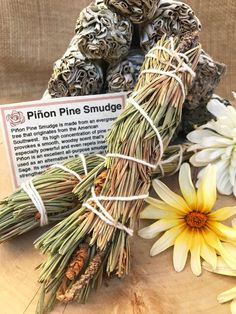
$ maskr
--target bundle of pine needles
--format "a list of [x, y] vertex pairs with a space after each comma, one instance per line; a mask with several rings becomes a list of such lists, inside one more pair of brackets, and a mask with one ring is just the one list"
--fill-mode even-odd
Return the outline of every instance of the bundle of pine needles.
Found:
[[[60, 221], [76, 210], [76, 209], [81, 202], [72, 192], [74, 188], [85, 175], [85, 171], [83, 161], [80, 157], [69, 159], [61, 163], [62, 168], [54, 167], [51, 167], [40, 175], [36, 176], [32, 179], [33, 184], [42, 199], [47, 213], [48, 223]], [[22, 234], [39, 226], [40, 224], [41, 216], [29, 196], [23, 188], [19, 187], [15, 192], [1, 201], [0, 202], [0, 243]], [[98, 155], [88, 155], [85, 159], [87, 171], [93, 169], [105, 159]], [[71, 169], [72, 173], [67, 172], [63, 168]]]
[[[45, 253], [49, 253], [48, 259], [42, 264], [40, 279], [42, 283], [42, 288], [38, 311], [41, 313], [46, 310], [50, 309], [56, 299], [66, 302], [74, 300], [85, 302], [92, 288], [100, 284], [104, 276], [113, 274], [121, 277], [128, 273], [130, 258], [130, 236], [134, 227], [143, 204], [143, 200], [148, 194], [150, 186], [150, 177], [154, 168], [159, 165], [163, 152], [168, 145], [181, 119], [182, 106], [186, 95], [191, 85], [200, 52], [200, 46], [197, 42], [196, 36], [191, 34], [182, 38], [169, 39], [164, 36], [146, 56], [136, 88], [129, 99], [123, 112], [116, 121], [107, 137], [108, 149], [106, 169], [97, 169], [95, 185], [91, 190], [91, 196], [82, 207], [50, 230], [36, 242], [36, 247], [40, 248]], [[79, 198], [85, 186], [78, 185], [73, 191]], [[102, 188], [96, 189], [96, 182], [102, 182]]]

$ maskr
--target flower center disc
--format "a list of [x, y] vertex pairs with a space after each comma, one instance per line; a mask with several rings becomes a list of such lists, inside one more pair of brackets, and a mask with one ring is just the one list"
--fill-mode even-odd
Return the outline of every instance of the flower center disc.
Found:
[[186, 214], [185, 220], [188, 225], [193, 228], [201, 228], [205, 226], [207, 221], [207, 216], [205, 214], [197, 212], [192, 212], [187, 215]]

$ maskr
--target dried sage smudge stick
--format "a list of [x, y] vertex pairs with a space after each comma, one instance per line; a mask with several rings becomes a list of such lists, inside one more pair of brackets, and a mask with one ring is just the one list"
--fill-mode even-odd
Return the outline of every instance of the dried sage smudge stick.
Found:
[[[143, 199], [148, 193], [150, 186], [150, 178], [152, 165], [159, 164], [163, 151], [168, 145], [181, 119], [182, 106], [187, 92], [192, 83], [193, 73], [196, 67], [200, 52], [200, 47], [197, 43], [196, 36], [191, 35], [182, 39], [168, 39], [164, 36], [153, 50], [146, 56], [140, 77], [135, 90], [127, 101], [127, 105], [114, 124], [107, 138], [109, 158], [106, 164], [106, 178], [101, 192], [97, 192], [92, 188], [91, 193], [92, 197], [78, 210], [53, 228], [36, 243], [37, 247], [50, 254], [41, 269], [40, 281], [42, 282], [42, 290], [40, 306], [41, 312], [48, 309], [54, 302], [56, 298], [65, 302], [76, 300], [82, 303], [86, 300], [92, 288], [101, 282], [103, 275], [115, 274], [118, 278], [128, 273], [130, 260], [130, 234], [136, 223], [143, 204]], [[79, 254], [82, 261], [78, 270], [72, 280], [68, 279], [67, 270]], [[118, 157], [122, 155], [144, 161], [148, 165]], [[164, 75], [163, 70], [168, 72], [175, 69], [175, 75]], [[81, 186], [78, 185], [74, 190], [75, 194], [79, 196]], [[104, 174], [98, 172], [95, 181], [103, 178]], [[45, 293], [48, 298], [48, 303], [43, 303]], [[148, 115], [153, 124], [147, 119], [144, 115]], [[121, 197], [126, 199], [120, 200]]]
[[[76, 210], [81, 201], [71, 192], [85, 175], [85, 171], [83, 162], [79, 156], [75, 158], [69, 159], [59, 164], [76, 173], [78, 176], [63, 169], [58, 167], [51, 167], [41, 174], [34, 177], [32, 181], [35, 188], [40, 195], [42, 199], [47, 213], [48, 223], [56, 222], [60, 221]], [[0, 201], [0, 243], [6, 241], [29, 231], [40, 226], [41, 216], [29, 196], [21, 186], [14, 193]], [[85, 157], [87, 171], [93, 169], [105, 159], [98, 155], [89, 155]]]
[[52, 98], [64, 97], [71, 96], [78, 96], [98, 94], [102, 91], [103, 83], [103, 71], [100, 63], [94, 60], [89, 60], [85, 58], [79, 50], [78, 45], [78, 38], [76, 35], [72, 40], [69, 47], [63, 57], [54, 63], [53, 72], [48, 84], [48, 91]]
[[169, 36], [174, 35], [182, 36], [186, 33], [190, 31], [199, 31], [201, 28], [201, 24], [199, 20], [195, 15], [191, 7], [184, 3], [179, 1], [162, 0], [157, 7], [153, 20], [146, 24], [140, 26], [140, 44], [144, 52], [148, 52], [165, 33]]
[[152, 19], [155, 13], [156, 7], [159, 1], [160, 0], [104, 0], [104, 2], [110, 9], [115, 11], [124, 16], [125, 16], [129, 17], [131, 21], [135, 24], [138, 24], [146, 22]]
[[129, 55], [117, 64], [108, 68], [107, 73], [106, 80], [107, 92], [115, 92], [132, 91], [138, 79], [139, 73], [140, 75], [140, 70], [144, 60], [144, 56], [141, 50], [134, 49], [129, 52]]
[[78, 46], [80, 51], [86, 58], [93, 59], [102, 59], [110, 63], [113, 63], [118, 61], [127, 55], [130, 49], [133, 33], [133, 26], [129, 19], [123, 17], [107, 8], [106, 6], [98, 5], [91, 5], [82, 10], [77, 21], [75, 31], [78, 38]]

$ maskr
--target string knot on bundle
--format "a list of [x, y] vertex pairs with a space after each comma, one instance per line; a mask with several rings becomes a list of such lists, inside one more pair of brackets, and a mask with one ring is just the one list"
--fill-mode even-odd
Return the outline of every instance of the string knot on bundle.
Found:
[[[32, 178], [27, 181], [23, 183], [22, 183], [21, 187], [29, 197], [34, 205], [40, 216], [40, 226], [42, 227], [46, 225], [48, 225], [49, 221], [46, 208], [44, 204], [43, 200], [40, 194], [35, 187], [33, 183], [33, 179]], [[72, 175], [78, 179], [81, 182], [83, 178], [77, 173], [71, 169], [62, 164], [56, 164], [49, 167], [52, 168], [57, 168], [62, 170]], [[79, 154], [79, 157], [82, 163], [84, 170], [84, 174], [87, 175], [88, 171], [85, 157], [83, 154]]]

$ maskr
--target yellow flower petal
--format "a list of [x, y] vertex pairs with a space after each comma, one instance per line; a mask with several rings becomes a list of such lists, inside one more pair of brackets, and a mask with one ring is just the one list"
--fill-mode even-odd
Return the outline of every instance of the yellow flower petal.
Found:
[[181, 233], [184, 228], [183, 224], [178, 226], [173, 228], [167, 231], [155, 242], [150, 251], [150, 255], [153, 256], [158, 254], [162, 252], [174, 244], [176, 237]]
[[156, 207], [151, 206], [153, 205], [149, 205], [144, 208], [144, 209], [140, 214], [140, 218], [143, 219], [160, 219], [165, 217], [169, 214], [168, 213], [167, 211], [164, 211]]
[[236, 314], [236, 299], [234, 299], [231, 303], [230, 307], [231, 311], [231, 314]]
[[225, 249], [236, 259], [236, 242], [234, 245], [230, 243], [224, 242], [222, 244]]
[[204, 240], [202, 240], [201, 245], [201, 256], [214, 270], [217, 266], [217, 257], [215, 249], [206, 244]]
[[202, 230], [201, 231], [202, 235], [205, 241], [209, 246], [214, 248], [214, 249], [218, 248], [218, 239], [214, 232], [213, 233], [210, 229], [206, 228]]
[[236, 241], [236, 229], [234, 228], [229, 227], [223, 224], [216, 221], [212, 221], [210, 222], [209, 223], [209, 227], [211, 230], [219, 235], [219, 237], [223, 238], [223, 240], [228, 241]]
[[213, 268], [212, 265], [211, 265], [205, 261], [203, 261], [202, 264], [203, 268], [208, 271], [211, 272], [215, 272], [213, 271], [217, 269], [215, 268]]
[[162, 219], [152, 224], [151, 225], [140, 230], [139, 230], [138, 234], [143, 238], [147, 239], [151, 239], [157, 236], [159, 233], [174, 227], [179, 224], [179, 219], [171, 219], [165, 220], [167, 219]]
[[177, 194], [173, 192], [163, 183], [160, 180], [156, 179], [157, 180], [153, 180], [153, 186], [156, 192], [161, 199], [169, 205], [181, 211], [182, 212], [186, 213], [190, 210], [187, 204], [183, 198]]
[[191, 255], [191, 262], [190, 260], [192, 272], [197, 276], [200, 276], [202, 271], [201, 266], [201, 255], [200, 257], [201, 249], [201, 242], [199, 234], [196, 230], [193, 234], [192, 243], [192, 245], [190, 249]]
[[236, 298], [236, 287], [233, 288], [228, 290], [224, 292], [219, 295], [218, 295], [217, 299], [219, 303], [224, 303], [232, 300]]
[[233, 216], [234, 215], [236, 215], [236, 206], [234, 207], [227, 207], [219, 209], [213, 212], [208, 215], [210, 219], [219, 221], [223, 221]]
[[191, 246], [191, 238], [192, 236], [191, 231], [190, 233], [187, 227], [176, 239], [174, 243], [173, 260], [174, 267], [177, 272], [181, 272], [184, 269], [186, 262], [188, 254], [188, 252]]
[[151, 205], [165, 211], [172, 211], [176, 212], [176, 209], [173, 207], [160, 200], [150, 197], [149, 197], [145, 199], [145, 203], [146, 202]]
[[205, 229], [201, 231], [201, 232], [207, 244], [215, 249], [221, 255], [224, 260], [232, 269], [236, 269], [236, 261], [235, 259], [223, 246], [216, 234], [209, 229]]
[[213, 267], [209, 264], [205, 262], [203, 262], [203, 265], [204, 269], [208, 270], [208, 271], [223, 275], [230, 276], [236, 276], [236, 270], [232, 270], [223, 259], [222, 257], [218, 257], [217, 260], [217, 264], [215, 268]]
[[236, 227], [236, 218], [235, 218], [233, 219], [232, 220], [232, 227]]
[[179, 185], [183, 196], [190, 208], [195, 209], [196, 209], [197, 203], [197, 196], [196, 191], [192, 182], [191, 176], [191, 172], [190, 167], [188, 163], [184, 163], [181, 167], [179, 173]]
[[199, 211], [204, 212], [209, 212], [212, 208], [214, 205], [216, 201], [216, 170], [214, 166], [209, 165], [206, 169], [201, 180], [197, 193], [197, 206]]

